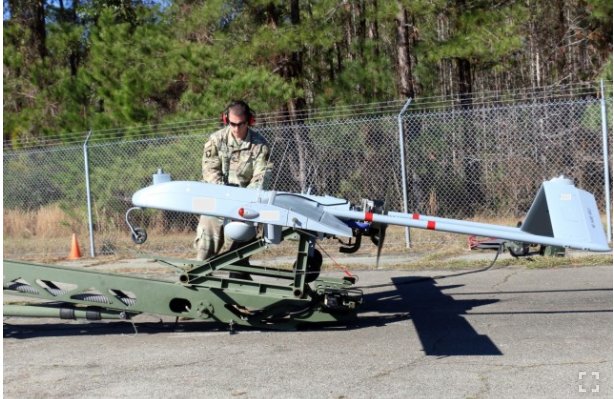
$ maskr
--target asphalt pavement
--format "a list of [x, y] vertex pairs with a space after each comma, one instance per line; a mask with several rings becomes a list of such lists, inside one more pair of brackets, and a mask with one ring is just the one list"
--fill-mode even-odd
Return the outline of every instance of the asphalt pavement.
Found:
[[521, 267], [494, 268], [480, 273], [439, 271], [366, 271], [358, 273], [365, 300], [357, 324], [286, 332], [239, 329], [232, 335], [225, 325], [208, 322], [182, 321], [174, 325], [174, 319], [138, 315], [134, 326], [126, 321], [92, 322], [39, 319], [4, 318], [3, 394], [5, 398], [438, 398], [587, 398], [612, 397], [612, 265], [547, 269], [529, 269]]

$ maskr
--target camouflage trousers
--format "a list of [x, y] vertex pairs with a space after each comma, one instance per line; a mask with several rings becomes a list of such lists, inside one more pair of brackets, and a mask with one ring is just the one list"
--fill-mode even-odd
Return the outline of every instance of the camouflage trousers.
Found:
[[[198, 223], [196, 237], [194, 241], [194, 246], [196, 250], [196, 260], [205, 260], [217, 255], [221, 251], [224, 246], [225, 239], [224, 232], [224, 219], [210, 216], [201, 215]], [[247, 273], [241, 272], [231, 272], [229, 276], [232, 278], [238, 278], [248, 280], [252, 280], [251, 276]], [[245, 244], [234, 240], [228, 239], [230, 246], [229, 251], [234, 250]], [[249, 266], [249, 257], [240, 260], [234, 263], [236, 265]]]
[[[216, 217], [201, 215], [200, 217], [196, 235], [193, 245], [196, 250], [196, 260], [204, 260], [215, 256], [221, 252], [226, 241], [224, 233], [224, 219]], [[246, 244], [245, 242], [235, 241], [229, 238], [228, 239], [229, 251], [235, 250], [241, 246]], [[248, 263], [247, 257], [243, 263]], [[247, 241], [252, 242], [253, 240]]]
[[224, 245], [224, 219], [216, 217], [201, 215], [199, 221], [197, 228], [196, 238], [194, 240], [194, 247], [196, 250], [196, 260], [205, 260], [218, 254]]

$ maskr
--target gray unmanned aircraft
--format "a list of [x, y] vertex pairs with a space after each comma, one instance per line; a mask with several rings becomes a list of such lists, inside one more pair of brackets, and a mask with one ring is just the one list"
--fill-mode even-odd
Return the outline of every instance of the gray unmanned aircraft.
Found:
[[[138, 209], [149, 208], [225, 218], [225, 234], [241, 245], [204, 261], [159, 259], [179, 271], [177, 281], [166, 281], [4, 260], [4, 292], [51, 300], [54, 304], [4, 306], [4, 315], [55, 316], [70, 318], [129, 318], [142, 312], [193, 319], [210, 319], [225, 323], [266, 328], [292, 328], [298, 325], [353, 320], [362, 301], [362, 291], [355, 287], [356, 279], [352, 274], [337, 278], [319, 276], [323, 257], [315, 247], [316, 241], [328, 238], [348, 238], [348, 243], [341, 242], [341, 252], [355, 252], [360, 246], [362, 236], [369, 236], [378, 247], [378, 258], [384, 240], [386, 227], [390, 225], [489, 237], [505, 240], [599, 252], [610, 252], [594, 196], [574, 186], [569, 179], [558, 177], [543, 183], [521, 226], [511, 227], [397, 212], [385, 212], [381, 203], [366, 200], [360, 208], [341, 198], [251, 189], [189, 181], [171, 181], [170, 176], [159, 171], [154, 177], [154, 184], [135, 192], [131, 200], [135, 206], [125, 214], [132, 238], [138, 245], [148, 239], [145, 230], [130, 223], [128, 214]], [[252, 265], [247, 260], [250, 256], [279, 243], [292, 236], [298, 239], [296, 261], [291, 269], [275, 268]]]

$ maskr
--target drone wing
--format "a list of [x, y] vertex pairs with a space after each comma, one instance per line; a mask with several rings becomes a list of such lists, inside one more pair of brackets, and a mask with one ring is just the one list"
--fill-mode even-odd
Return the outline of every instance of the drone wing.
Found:
[[309, 196], [287, 193], [281, 193], [198, 182], [184, 181], [174, 181], [156, 184], [137, 191], [132, 197], [132, 201], [135, 206], [213, 216], [240, 221], [252, 222], [298, 229], [345, 237], [352, 237], [352, 232], [351, 228], [331, 214], [325, 211], [321, 201], [328, 202], [341, 200], [330, 197], [317, 197], [320, 201], [316, 201]]

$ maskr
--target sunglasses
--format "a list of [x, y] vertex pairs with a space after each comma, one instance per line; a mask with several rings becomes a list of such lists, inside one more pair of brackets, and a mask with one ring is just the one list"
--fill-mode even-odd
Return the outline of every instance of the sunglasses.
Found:
[[241, 127], [247, 124], [247, 121], [243, 121], [238, 123], [230, 122], [229, 120], [229, 125], [234, 128], [239, 127]]

